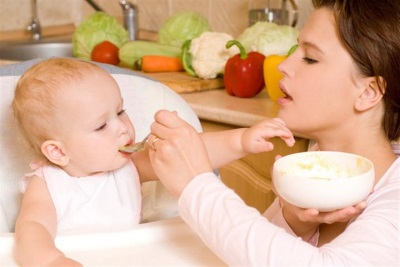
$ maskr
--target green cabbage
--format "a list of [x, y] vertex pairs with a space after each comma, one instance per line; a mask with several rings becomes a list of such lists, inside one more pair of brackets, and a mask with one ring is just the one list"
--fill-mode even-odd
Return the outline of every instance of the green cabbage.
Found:
[[73, 52], [75, 57], [83, 59], [90, 60], [92, 49], [98, 44], [106, 40], [110, 42], [119, 47], [128, 41], [128, 33], [120, 23], [113, 17], [103, 12], [95, 12], [83, 22], [78, 26], [72, 38], [73, 46]]
[[286, 55], [290, 48], [295, 44], [297, 44], [297, 39], [299, 32], [294, 28], [290, 26], [284, 25], [278, 25], [274, 23], [266, 22], [258, 22], [246, 29], [237, 39], [244, 47], [247, 52], [252, 51], [256, 51], [265, 55], [268, 56], [273, 54], [278, 55]]
[[186, 40], [193, 39], [197, 37], [202, 33], [207, 31], [211, 31], [211, 27], [207, 19], [200, 14], [195, 12], [189, 11], [184, 11], [174, 15], [167, 19], [160, 29], [159, 32], [158, 42], [162, 44], [177, 46], [181, 47]]
[[158, 55], [172, 57], [179, 57], [181, 50], [179, 47], [167, 45], [160, 44], [156, 42], [147, 41], [141, 40], [131, 41], [127, 42], [120, 47], [118, 54], [122, 66], [133, 68], [135, 67], [135, 62], [139, 60], [146, 55]]

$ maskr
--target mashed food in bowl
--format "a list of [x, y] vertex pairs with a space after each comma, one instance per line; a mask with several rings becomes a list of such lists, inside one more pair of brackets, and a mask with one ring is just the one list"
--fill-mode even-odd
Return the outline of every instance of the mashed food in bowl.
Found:
[[305, 177], [309, 177], [315, 179], [349, 178], [353, 176], [358, 175], [366, 170], [369, 166], [366, 162], [363, 157], [357, 157], [352, 160], [348, 162], [344, 162], [341, 160], [334, 160], [323, 155], [319, 154], [311, 154], [306, 157], [302, 158], [302, 161], [293, 161], [291, 164], [292, 166], [285, 170], [283, 170], [283, 174], [297, 174]]
[[273, 170], [273, 179], [276, 190], [281, 197], [290, 203], [299, 207], [306, 208], [316, 208], [322, 211], [338, 209], [356, 204], [364, 199], [372, 189], [374, 182], [374, 168], [372, 162], [365, 158], [357, 155], [342, 152], [320, 151], [314, 152], [305, 152], [293, 154], [279, 159], [275, 162]]

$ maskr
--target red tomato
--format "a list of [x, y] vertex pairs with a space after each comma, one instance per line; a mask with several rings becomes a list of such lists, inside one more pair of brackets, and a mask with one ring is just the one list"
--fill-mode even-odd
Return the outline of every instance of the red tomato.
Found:
[[114, 65], [118, 65], [120, 61], [118, 56], [118, 52], [119, 48], [115, 45], [112, 43], [108, 41], [103, 41], [95, 46], [92, 51], [91, 54], [91, 60], [98, 62], [110, 64]]

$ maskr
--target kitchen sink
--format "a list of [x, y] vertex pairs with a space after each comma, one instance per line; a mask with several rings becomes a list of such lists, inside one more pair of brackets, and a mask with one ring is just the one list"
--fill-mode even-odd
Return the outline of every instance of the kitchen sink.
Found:
[[38, 58], [45, 58], [54, 56], [57, 57], [73, 57], [73, 49], [72, 44], [70, 40], [50, 40], [45, 39], [36, 41], [4, 42], [0, 43], [0, 59], [8, 60], [21, 61], [33, 59]]

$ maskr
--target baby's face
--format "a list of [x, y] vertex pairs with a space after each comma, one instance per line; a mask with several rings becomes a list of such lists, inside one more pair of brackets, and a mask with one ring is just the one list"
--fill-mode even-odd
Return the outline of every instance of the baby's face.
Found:
[[62, 129], [61, 140], [65, 146], [69, 162], [65, 169], [70, 175], [77, 176], [87, 176], [96, 173], [116, 169], [127, 163], [129, 156], [117, 150], [122, 146], [132, 143], [135, 138], [135, 134], [133, 126], [128, 116], [124, 111], [123, 102], [119, 88], [116, 82], [110, 75], [101, 72], [96, 74], [91, 73], [85, 76], [83, 80], [67, 85], [71, 88], [65, 89], [59, 99], [60, 111], [56, 116], [62, 123], [61, 127]]

